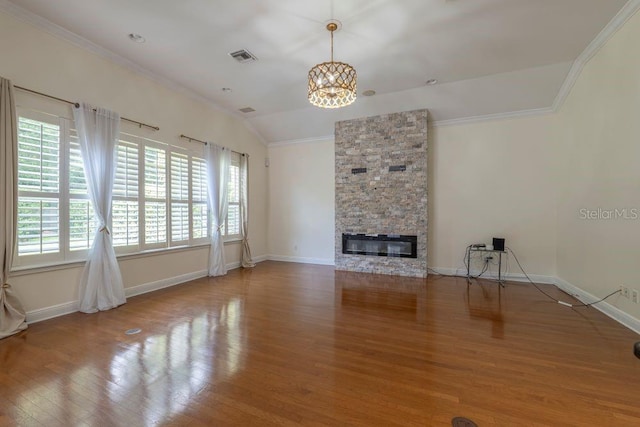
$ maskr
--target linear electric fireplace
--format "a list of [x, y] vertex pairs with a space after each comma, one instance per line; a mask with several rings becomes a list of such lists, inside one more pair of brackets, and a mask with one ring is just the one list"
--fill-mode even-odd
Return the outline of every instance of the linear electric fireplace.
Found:
[[342, 254], [367, 255], [390, 257], [417, 258], [417, 236], [385, 234], [362, 234], [342, 233]]

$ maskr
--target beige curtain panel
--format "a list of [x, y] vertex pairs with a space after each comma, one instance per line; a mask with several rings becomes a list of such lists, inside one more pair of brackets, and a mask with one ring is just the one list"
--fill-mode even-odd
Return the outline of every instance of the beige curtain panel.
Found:
[[252, 259], [248, 236], [248, 161], [248, 154], [242, 154], [240, 157], [240, 210], [241, 214], [240, 229], [242, 239], [241, 266], [244, 268], [251, 268], [255, 266], [255, 264]]
[[0, 318], [0, 339], [14, 334], [27, 328], [26, 315], [21, 303], [13, 292], [8, 282], [11, 267], [16, 246], [17, 228], [17, 155], [17, 120], [13, 86], [9, 80], [0, 77], [0, 219], [0, 259], [2, 263], [0, 267]]

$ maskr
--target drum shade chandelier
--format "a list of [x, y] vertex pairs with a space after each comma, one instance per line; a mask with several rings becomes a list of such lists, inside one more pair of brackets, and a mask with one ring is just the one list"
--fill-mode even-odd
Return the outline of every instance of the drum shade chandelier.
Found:
[[339, 108], [349, 105], [355, 101], [357, 96], [356, 87], [357, 76], [356, 71], [351, 65], [341, 62], [334, 62], [333, 55], [333, 34], [338, 28], [337, 22], [329, 22], [326, 27], [331, 35], [331, 58], [330, 62], [324, 62], [316, 65], [308, 72], [308, 98], [310, 103], [321, 108]]

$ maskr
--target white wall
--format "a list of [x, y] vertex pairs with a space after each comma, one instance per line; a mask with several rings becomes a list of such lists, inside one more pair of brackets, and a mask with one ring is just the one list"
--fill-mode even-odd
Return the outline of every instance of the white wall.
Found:
[[[633, 215], [632, 208], [640, 216], [640, 90], [640, 57], [637, 53], [638, 40], [640, 40], [640, 15], [636, 14], [619, 30], [584, 68], [558, 116], [558, 130], [559, 156], [564, 160], [560, 169], [562, 185], [558, 200], [558, 276], [598, 298], [616, 290], [621, 283], [640, 291], [640, 275], [638, 271], [640, 232], [640, 218]], [[597, 211], [598, 207], [606, 211], [626, 208], [629, 219], [622, 218], [585, 220], [581, 218], [581, 209]], [[619, 295], [607, 301], [640, 320], [640, 306]]]
[[327, 264], [334, 264], [335, 204], [335, 176], [334, 143], [331, 139], [312, 143], [281, 146], [269, 148], [269, 254], [272, 259]]
[[[12, 80], [13, 84], [71, 100], [85, 101], [118, 111], [122, 116], [161, 127], [159, 132], [143, 130], [123, 122], [122, 131], [134, 133], [174, 145], [199, 148], [200, 144], [187, 142], [178, 137], [182, 133], [201, 139], [210, 140], [250, 155], [250, 239], [254, 256], [259, 257], [267, 254], [267, 172], [264, 166], [266, 147], [243, 125], [242, 120], [160, 84], [144, 76], [105, 59], [89, 51], [62, 40], [4, 13], [0, 13], [0, 75]], [[130, 292], [134, 286], [169, 281], [204, 271], [206, 267], [208, 247], [186, 251], [147, 257], [125, 258], [120, 260], [125, 286]], [[81, 266], [53, 271], [15, 275], [10, 281], [29, 313], [59, 305], [72, 306], [77, 298], [77, 290]], [[21, 107], [52, 110], [65, 117], [71, 117], [70, 106], [16, 90], [17, 104]], [[227, 245], [227, 262], [232, 263], [239, 260], [240, 244]]]
[[[555, 276], [555, 210], [556, 192], [554, 182], [555, 151], [552, 131], [553, 115], [541, 117], [495, 121], [459, 126], [437, 127], [429, 130], [428, 183], [429, 234], [428, 265], [449, 272], [463, 266], [462, 260], [467, 245], [477, 242], [491, 243], [491, 237], [503, 237], [516, 253], [528, 273], [547, 276]], [[330, 141], [288, 145], [268, 149], [272, 165], [269, 169], [270, 190], [269, 253], [275, 257], [333, 260], [334, 242], [334, 144]], [[516, 274], [515, 264], [511, 263], [511, 272]]]
[[[553, 115], [536, 117], [493, 121], [472, 124], [431, 128], [429, 148], [429, 242], [428, 263], [431, 268], [455, 269], [464, 266], [462, 261], [466, 246], [473, 243], [492, 243], [492, 237], [506, 238], [506, 245], [515, 252], [527, 273], [546, 276], [555, 276], [555, 208], [556, 192], [554, 178], [554, 141], [551, 127]], [[520, 274], [516, 264], [511, 262], [510, 273]]]

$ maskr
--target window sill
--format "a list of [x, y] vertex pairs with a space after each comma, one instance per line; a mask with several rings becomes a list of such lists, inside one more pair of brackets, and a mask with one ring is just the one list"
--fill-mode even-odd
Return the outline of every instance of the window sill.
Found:
[[[14, 277], [39, 273], [83, 267], [87, 260], [75, 260], [73, 261], [65, 261], [47, 264], [23, 266], [14, 267], [11, 271], [10, 277]], [[141, 258], [201, 249], [209, 247], [209, 242], [196, 245], [157, 249], [149, 250], [141, 252], [121, 254], [115, 254], [118, 261]]]
[[[14, 267], [11, 271], [11, 276], [14, 277], [53, 271], [83, 267], [87, 260], [75, 260], [73, 261], [65, 261], [47, 264], [23, 266]], [[116, 258], [120, 261], [141, 258], [201, 249], [209, 247], [211, 243], [203, 243], [191, 246], [185, 246], [147, 250], [140, 252], [120, 254], [116, 254]], [[242, 243], [241, 236], [233, 236], [223, 242], [224, 246]]]

